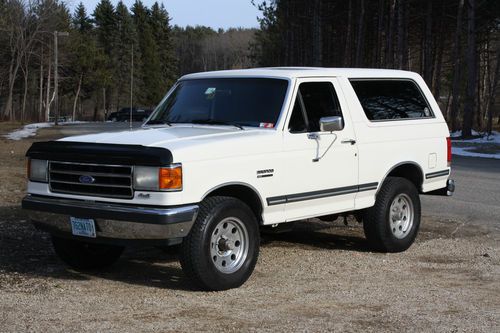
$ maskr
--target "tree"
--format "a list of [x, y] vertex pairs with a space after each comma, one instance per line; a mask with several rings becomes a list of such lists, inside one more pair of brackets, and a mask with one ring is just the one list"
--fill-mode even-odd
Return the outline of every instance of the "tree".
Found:
[[467, 29], [467, 75], [466, 96], [464, 108], [464, 116], [462, 128], [462, 136], [465, 138], [472, 136], [472, 125], [474, 113], [474, 103], [476, 94], [477, 72], [477, 59], [476, 36], [476, 5], [475, 0], [467, 0], [467, 16], [468, 20]]

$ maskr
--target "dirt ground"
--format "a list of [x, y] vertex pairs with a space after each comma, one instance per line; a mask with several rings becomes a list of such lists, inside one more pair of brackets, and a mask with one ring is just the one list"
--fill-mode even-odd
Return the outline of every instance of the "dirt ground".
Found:
[[[67, 268], [55, 255], [50, 245], [50, 238], [32, 227], [19, 205], [25, 190], [24, 152], [35, 139], [28, 139], [16, 142], [4, 140], [3, 136], [13, 125], [2, 124], [0, 131], [0, 332], [40, 331], [45, 332], [89, 331], [116, 332], [159, 331], [328, 331], [351, 332], [369, 331], [410, 332], [500, 332], [500, 233], [491, 229], [465, 225], [459, 221], [425, 217], [416, 243], [406, 252], [397, 254], [371, 253], [366, 246], [361, 226], [352, 221], [346, 226], [340, 222], [304, 221], [296, 224], [293, 232], [277, 235], [263, 235], [259, 262], [250, 280], [241, 288], [223, 292], [201, 292], [193, 290], [181, 271], [174, 249], [168, 253], [155, 248], [130, 248], [118, 263], [105, 271], [97, 273], [81, 273]], [[36, 140], [58, 138], [58, 129], [42, 129]]]

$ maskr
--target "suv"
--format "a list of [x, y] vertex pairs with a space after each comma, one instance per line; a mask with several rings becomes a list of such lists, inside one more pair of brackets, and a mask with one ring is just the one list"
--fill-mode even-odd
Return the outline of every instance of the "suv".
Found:
[[222, 290], [240, 286], [249, 278], [256, 264], [259, 251], [259, 229], [314, 217], [326, 219], [353, 214], [363, 223], [365, 234], [374, 250], [386, 252], [405, 251], [413, 243], [418, 231], [421, 217], [419, 194], [451, 195], [455, 186], [450, 178], [451, 147], [447, 125], [431, 92], [418, 74], [404, 71], [368, 69], [267, 68], [202, 73], [186, 75], [175, 84], [139, 131], [69, 137], [56, 141], [34, 143], [27, 152], [29, 170], [28, 194], [23, 201], [23, 208], [28, 209], [36, 226], [51, 233], [55, 251], [64, 262], [77, 269], [102, 268], [116, 262], [126, 245], [138, 241], [164, 246], [180, 244], [180, 262], [185, 273], [199, 287], [206, 290]]

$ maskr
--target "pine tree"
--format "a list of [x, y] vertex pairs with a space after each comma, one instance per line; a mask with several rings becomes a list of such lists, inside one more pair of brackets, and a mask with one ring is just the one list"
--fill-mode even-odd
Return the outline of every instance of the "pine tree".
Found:
[[[130, 100], [130, 76], [132, 64], [132, 51], [134, 54], [134, 67], [140, 68], [140, 55], [136, 29], [129, 11], [123, 2], [119, 1], [116, 7], [115, 21], [117, 30], [115, 43], [117, 46], [113, 56], [114, 64], [113, 72], [116, 84], [115, 103], [117, 108], [129, 106]], [[142, 88], [140, 72], [136, 70], [134, 72], [134, 91], [140, 91]]]
[[172, 39], [172, 30], [169, 22], [170, 20], [169, 15], [163, 4], [159, 5], [156, 1], [151, 8], [151, 24], [153, 35], [158, 46], [161, 70], [161, 88], [166, 90], [175, 82], [177, 69], [177, 64], [174, 47]]
[[102, 96], [105, 106], [103, 111], [105, 118], [111, 105], [110, 100], [107, 96], [113, 96], [115, 93], [114, 66], [116, 62], [113, 58], [116, 45], [115, 43], [117, 30], [115, 10], [110, 0], [101, 0], [96, 7], [93, 14], [96, 34], [97, 36], [98, 46], [102, 51], [104, 64], [100, 67], [96, 75], [103, 90], [102, 92]]
[[155, 40], [151, 26], [151, 12], [145, 7], [141, 1], [136, 1], [132, 7], [133, 18], [138, 36], [138, 40], [142, 58], [148, 60], [143, 62], [141, 68], [139, 69], [142, 77], [143, 88], [138, 96], [139, 102], [146, 106], [154, 106], [161, 98], [165, 92], [165, 88], [162, 87], [162, 71], [158, 47]]

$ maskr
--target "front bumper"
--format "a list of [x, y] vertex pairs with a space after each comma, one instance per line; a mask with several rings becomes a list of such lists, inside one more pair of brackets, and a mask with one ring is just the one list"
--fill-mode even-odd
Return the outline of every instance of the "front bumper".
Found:
[[97, 239], [140, 240], [162, 240], [177, 239], [187, 236], [196, 218], [199, 208], [196, 204], [173, 207], [152, 207], [77, 200], [42, 196], [28, 195], [22, 200], [22, 208], [30, 211], [29, 216], [37, 228], [56, 234], [71, 236], [70, 216], [95, 219]]

